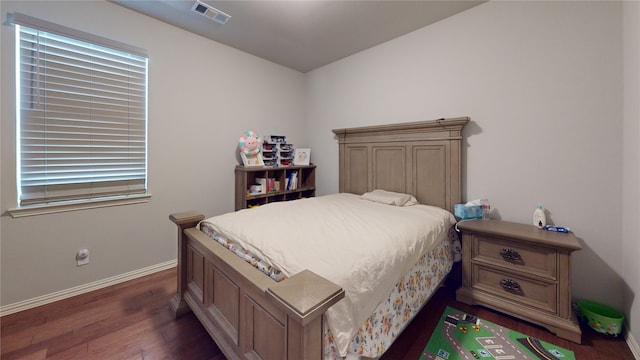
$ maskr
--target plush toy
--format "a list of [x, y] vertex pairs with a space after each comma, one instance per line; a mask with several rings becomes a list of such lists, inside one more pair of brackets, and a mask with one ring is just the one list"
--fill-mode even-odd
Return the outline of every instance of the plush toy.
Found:
[[252, 131], [245, 131], [239, 139], [238, 146], [239, 147], [242, 159], [245, 166], [263, 166], [264, 164], [261, 153], [262, 145], [263, 141], [262, 141], [261, 137]]
[[261, 137], [252, 131], [247, 131], [240, 137], [238, 145], [241, 152], [247, 156], [254, 156], [260, 153], [262, 145], [262, 141]]

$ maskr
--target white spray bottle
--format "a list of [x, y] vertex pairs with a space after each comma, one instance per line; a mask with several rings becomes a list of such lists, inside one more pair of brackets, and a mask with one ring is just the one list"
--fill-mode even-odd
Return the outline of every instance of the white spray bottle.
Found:
[[545, 225], [546, 227], [546, 218], [545, 211], [541, 205], [537, 205], [537, 206], [533, 214], [533, 225], [537, 226], [539, 228], [544, 228]]

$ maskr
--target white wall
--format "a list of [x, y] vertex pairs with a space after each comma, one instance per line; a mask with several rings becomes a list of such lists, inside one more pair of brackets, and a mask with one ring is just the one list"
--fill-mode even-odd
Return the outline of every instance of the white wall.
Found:
[[625, 314], [629, 314], [627, 319], [629, 326], [636, 338], [635, 343], [638, 350], [636, 357], [640, 358], [640, 294], [640, 205], [640, 151], [640, 2], [632, 2], [628, 1], [623, 4], [624, 58], [624, 93], [623, 162], [623, 225], [622, 250], [623, 276], [625, 280], [624, 294], [625, 306]]
[[[622, 138], [623, 124], [622, 101], [622, 5], [618, 2], [497, 2], [486, 3], [440, 22], [311, 72], [307, 80], [307, 115], [309, 135], [318, 134], [311, 142], [314, 161], [319, 167], [318, 178], [320, 193], [337, 192], [337, 147], [330, 130], [334, 128], [436, 119], [443, 117], [470, 116], [472, 122], [465, 128], [466, 146], [463, 156], [463, 195], [466, 201], [486, 196], [494, 209], [494, 216], [510, 221], [529, 223], [536, 204], [547, 207], [552, 223], [572, 228], [584, 248], [573, 255], [573, 294], [577, 299], [586, 298], [622, 309], [624, 288], [622, 261]], [[631, 247], [638, 256], [637, 244]]]
[[[1, 305], [5, 305], [89, 283], [172, 260], [176, 257], [176, 227], [167, 219], [170, 213], [194, 209], [212, 215], [234, 210], [234, 171], [237, 140], [243, 131], [252, 130], [264, 135], [275, 133], [287, 135], [292, 142], [305, 142], [301, 120], [304, 115], [304, 75], [168, 25], [106, 1], [4, 1], [0, 2], [2, 11], [1, 66], [2, 87], [1, 110], [1, 241]], [[152, 196], [150, 203], [13, 219], [5, 211], [16, 206], [15, 168], [14, 51], [14, 29], [4, 22], [8, 12], [19, 12], [147, 49], [149, 57], [149, 186]], [[75, 253], [82, 246], [91, 250], [91, 263], [85, 266], [75, 267]]]

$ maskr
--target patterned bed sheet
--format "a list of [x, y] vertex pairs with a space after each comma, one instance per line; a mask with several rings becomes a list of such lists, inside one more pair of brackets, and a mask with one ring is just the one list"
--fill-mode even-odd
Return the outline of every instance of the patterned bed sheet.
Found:
[[[379, 304], [373, 313], [362, 325], [350, 343], [347, 359], [356, 359], [360, 357], [378, 358], [388, 349], [396, 338], [425, 304], [451, 269], [453, 262], [460, 260], [460, 243], [458, 234], [452, 226], [448, 233], [447, 240], [441, 242], [432, 250], [423, 255], [413, 267], [398, 281], [387, 299]], [[199, 227], [202, 232], [276, 281], [281, 281], [287, 277], [279, 270], [269, 265], [248, 251], [232, 240], [227, 238], [205, 223], [200, 223]], [[342, 360], [332, 336], [328, 324], [325, 323], [324, 342], [324, 360]]]
[[200, 223], [199, 226], [200, 230], [226, 248], [270, 277], [274, 280], [279, 282], [287, 277], [277, 268], [273, 267], [254, 255], [232, 240], [227, 238], [205, 223]]

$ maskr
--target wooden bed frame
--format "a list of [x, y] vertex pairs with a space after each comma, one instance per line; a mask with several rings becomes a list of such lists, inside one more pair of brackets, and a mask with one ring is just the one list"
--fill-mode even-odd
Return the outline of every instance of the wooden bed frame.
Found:
[[[344, 297], [344, 290], [337, 285], [307, 270], [278, 283], [202, 233], [194, 226], [206, 217], [196, 212], [171, 214], [170, 218], [178, 227], [178, 267], [177, 292], [170, 302], [171, 307], [177, 317], [192, 310], [228, 359], [297, 360], [319, 360], [323, 358], [323, 315], [326, 310]], [[411, 194], [421, 203], [438, 206], [453, 212], [453, 205], [460, 202], [461, 184], [461, 130], [470, 119], [464, 117], [429, 121], [333, 130], [339, 142], [339, 191], [360, 194], [377, 188]]]

